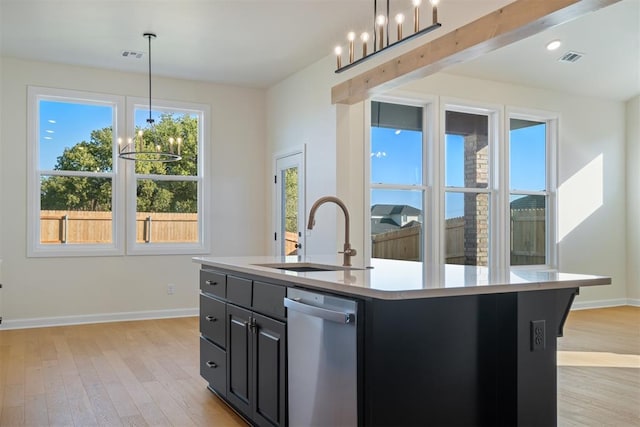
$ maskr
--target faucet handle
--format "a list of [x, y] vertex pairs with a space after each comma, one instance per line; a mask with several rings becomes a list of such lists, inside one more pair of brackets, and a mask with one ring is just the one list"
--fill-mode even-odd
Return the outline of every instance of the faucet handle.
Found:
[[350, 248], [343, 251], [339, 251], [338, 253], [343, 254], [350, 255], [348, 256], [353, 256], [357, 255], [357, 253], [356, 249]]

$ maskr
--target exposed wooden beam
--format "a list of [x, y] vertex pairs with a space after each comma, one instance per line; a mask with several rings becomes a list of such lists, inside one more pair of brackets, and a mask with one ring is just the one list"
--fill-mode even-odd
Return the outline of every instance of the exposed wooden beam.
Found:
[[[332, 88], [332, 104], [354, 104], [378, 93], [384, 92], [414, 80], [434, 73], [448, 66], [473, 59], [487, 53], [609, 5], [621, 0], [517, 0], [512, 3], [442, 36], [337, 85]], [[606, 29], [594, 29], [594, 31], [606, 31]]]

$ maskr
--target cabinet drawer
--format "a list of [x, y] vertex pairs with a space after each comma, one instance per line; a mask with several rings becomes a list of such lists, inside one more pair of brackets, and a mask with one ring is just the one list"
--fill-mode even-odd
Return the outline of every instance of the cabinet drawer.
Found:
[[207, 270], [200, 270], [200, 288], [203, 292], [212, 294], [222, 298], [226, 298], [226, 275], [219, 273]]
[[226, 304], [208, 296], [201, 294], [200, 297], [200, 332], [213, 342], [224, 348], [225, 346], [225, 336], [226, 330], [225, 326], [226, 314]]
[[251, 280], [229, 275], [227, 278], [227, 298], [229, 301], [241, 306], [250, 307], [252, 299], [252, 282]]
[[283, 302], [284, 298], [286, 295], [286, 288], [283, 286], [265, 283], [263, 282], [255, 281], [253, 285], [253, 303], [252, 307], [257, 311], [267, 314], [274, 315], [281, 318], [285, 317], [285, 310]]
[[222, 396], [226, 396], [226, 352], [202, 337], [200, 339], [200, 374], [204, 379], [208, 381], [211, 387]]

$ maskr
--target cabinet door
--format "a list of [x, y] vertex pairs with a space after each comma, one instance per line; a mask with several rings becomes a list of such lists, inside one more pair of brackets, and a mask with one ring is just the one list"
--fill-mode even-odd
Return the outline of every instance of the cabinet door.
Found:
[[259, 426], [285, 426], [285, 400], [286, 380], [285, 373], [286, 331], [284, 323], [253, 313], [251, 314], [255, 319], [255, 328], [252, 370], [252, 394], [251, 399], [254, 405], [253, 412], [253, 419]]
[[252, 336], [249, 326], [251, 318], [250, 311], [228, 304], [227, 305], [227, 399], [240, 410], [246, 414], [251, 414], [250, 390], [251, 384], [250, 380], [252, 341]]

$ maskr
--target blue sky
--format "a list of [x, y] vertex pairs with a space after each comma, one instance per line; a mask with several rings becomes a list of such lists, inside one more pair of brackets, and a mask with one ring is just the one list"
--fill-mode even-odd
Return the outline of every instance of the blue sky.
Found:
[[39, 136], [40, 140], [39, 167], [43, 170], [49, 170], [53, 169], [58, 157], [63, 153], [65, 147], [71, 147], [81, 141], [89, 141], [91, 132], [93, 130], [111, 126], [113, 121], [113, 108], [109, 106], [92, 105], [51, 101], [40, 101], [40, 113]]
[[[371, 131], [371, 182], [376, 183], [415, 185], [422, 185], [422, 133], [418, 131], [398, 130], [389, 128], [373, 127]], [[511, 131], [510, 161], [511, 175], [510, 189], [539, 191], [545, 189], [545, 149], [546, 131], [544, 123]], [[454, 135], [447, 135], [445, 142], [445, 183], [449, 186], [460, 187], [464, 186], [464, 152], [463, 137]], [[373, 190], [371, 196], [371, 204], [404, 204], [422, 209], [422, 197], [420, 191]], [[446, 218], [463, 215], [463, 197], [458, 194], [450, 194], [445, 199]]]
[[[39, 105], [40, 109], [39, 135], [40, 141], [39, 166], [40, 170], [52, 170], [57, 162], [57, 157], [61, 155], [65, 148], [69, 148], [82, 141], [89, 141], [91, 133], [94, 130], [112, 126], [113, 120], [113, 107], [107, 106], [42, 100]], [[139, 109], [135, 111], [135, 127], [145, 127], [149, 114], [148, 109]], [[158, 120], [161, 113], [154, 110], [151, 115], [154, 120]]]

